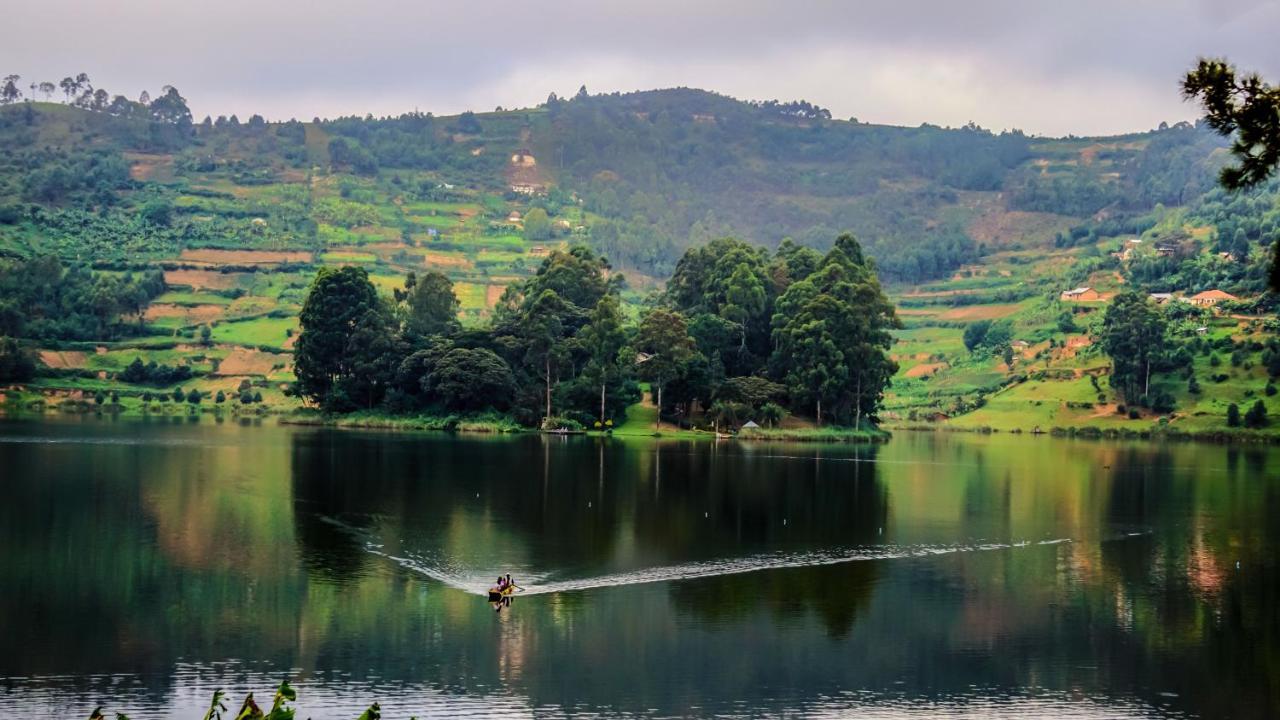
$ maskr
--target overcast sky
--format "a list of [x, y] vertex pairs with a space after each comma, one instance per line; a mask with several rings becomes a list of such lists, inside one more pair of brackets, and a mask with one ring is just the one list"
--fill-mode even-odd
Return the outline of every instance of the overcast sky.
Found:
[[1179, 98], [1177, 79], [1202, 55], [1223, 55], [1280, 83], [1280, 0], [782, 0], [499, 1], [487, 0], [216, 0], [212, 2], [7, 0], [0, 14], [5, 30], [0, 72], [22, 74], [22, 85], [86, 71], [98, 87], [130, 96], [171, 83], [182, 91], [196, 116], [261, 113], [270, 119], [397, 114], [415, 109], [441, 114], [536, 105], [553, 92], [571, 94], [584, 83], [592, 93], [683, 86], [705, 88], [745, 99], [806, 99], [830, 109], [836, 117], [903, 125], [976, 123], [996, 130], [1016, 127], [1039, 134], [1097, 134], [1146, 129], [1197, 114]]

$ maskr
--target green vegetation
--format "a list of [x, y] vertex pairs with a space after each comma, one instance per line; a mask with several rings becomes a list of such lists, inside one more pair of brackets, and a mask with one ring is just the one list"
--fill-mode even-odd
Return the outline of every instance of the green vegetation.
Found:
[[[355, 336], [367, 353], [341, 375], [349, 400], [325, 406], [393, 417], [475, 415], [490, 405], [460, 391], [473, 380], [504, 389], [509, 369], [512, 390], [493, 406], [523, 426], [627, 428], [645, 378], [670, 428], [795, 427], [802, 417], [835, 424], [1020, 429], [1063, 427], [1225, 429], [1227, 407], [1271, 403], [1275, 297], [1266, 294], [1269, 244], [1280, 226], [1280, 183], [1262, 176], [1243, 192], [1215, 188], [1228, 143], [1216, 131], [1242, 132], [1243, 105], [1216, 106], [1234, 121], [1185, 124], [1114, 138], [1038, 138], [966, 128], [893, 128], [839, 120], [809, 103], [747, 103], [692, 89], [554, 99], [532, 110], [439, 118], [424, 114], [284, 123], [190, 118], [176, 89], [142, 101], [102, 99], [85, 77], [62, 104], [35, 102], [0, 106], [0, 336], [12, 337], [18, 379], [36, 365], [27, 390], [7, 392], [12, 402], [73, 403], [84, 393], [120, 393], [122, 413], [139, 410], [133, 361], [158, 372], [145, 386], [193, 385], [204, 399], [286, 413], [298, 409], [293, 354], [308, 289], [320, 269], [358, 264], [375, 287]], [[1217, 289], [1241, 298], [1210, 309], [1177, 302], [1158, 305], [1168, 344], [1142, 361], [1140, 388], [1103, 318], [1126, 290], [1182, 296]], [[768, 399], [740, 393], [744, 377], [769, 382], [782, 390]], [[1058, 293], [1082, 285], [1101, 293], [1096, 301], [1067, 302]], [[843, 227], [859, 234], [858, 258], [839, 246]], [[876, 303], [881, 278], [896, 310]], [[429, 370], [453, 351], [434, 384]], [[424, 351], [406, 376], [399, 364]]]

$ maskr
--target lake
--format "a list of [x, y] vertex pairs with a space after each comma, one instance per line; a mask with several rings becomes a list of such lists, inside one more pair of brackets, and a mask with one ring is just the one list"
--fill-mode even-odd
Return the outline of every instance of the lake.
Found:
[[[1280, 710], [1280, 450], [1261, 447], [1111, 442], [1000, 435], [902, 433], [880, 446], [754, 444], [516, 436], [494, 437], [375, 433], [180, 421], [0, 421], [0, 717], [86, 717], [97, 704], [134, 718], [201, 718], [214, 688], [229, 690], [233, 715], [246, 691], [268, 704], [275, 685], [287, 675], [299, 691], [298, 717], [353, 719], [371, 701], [381, 701], [384, 718], [477, 716], [1108, 717], [1276, 717]], [[506, 571], [526, 590], [496, 612], [482, 593]]]

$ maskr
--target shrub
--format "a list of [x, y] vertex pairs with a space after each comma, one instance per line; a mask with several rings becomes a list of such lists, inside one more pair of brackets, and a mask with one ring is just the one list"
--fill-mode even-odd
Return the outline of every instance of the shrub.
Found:
[[1261, 400], [1257, 400], [1245, 415], [1244, 419], [1244, 423], [1247, 427], [1254, 428], [1259, 428], [1267, 426], [1267, 413], [1265, 405]]
[[225, 393], [220, 389], [215, 396], [215, 403], [220, 404], [224, 403], [226, 399]]
[[1237, 404], [1233, 403], [1228, 406], [1226, 417], [1228, 427], [1238, 427], [1241, 421], [1239, 408]]

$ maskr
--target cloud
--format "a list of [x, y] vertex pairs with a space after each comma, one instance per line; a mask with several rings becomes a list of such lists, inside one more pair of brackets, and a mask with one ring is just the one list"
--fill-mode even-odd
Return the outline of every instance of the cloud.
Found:
[[272, 118], [398, 113], [414, 109], [439, 113], [533, 105], [552, 91], [565, 94], [585, 83], [593, 92], [679, 86], [701, 87], [744, 98], [808, 99], [831, 109], [838, 116], [905, 125], [977, 123], [997, 129], [1014, 127], [1045, 134], [1088, 134], [1147, 129], [1162, 120], [1189, 119], [1196, 113], [1178, 99], [1177, 78], [1199, 55], [1222, 55], [1280, 81], [1280, 46], [1264, 28], [1280, 29], [1280, 4], [1271, 0], [1143, 0], [1058, 3], [976, 0], [966, 3], [899, 0], [893, 2], [724, 0], [632, 3], [579, 0], [535, 4], [478, 0], [469, 3], [384, 0], [357, 4], [324, 0], [225, 0], [215, 5], [124, 0], [104, 5], [65, 0], [10, 0], [5, 71], [45, 80], [85, 70], [103, 87], [131, 95], [169, 83], [181, 88], [197, 114], [261, 113]]

